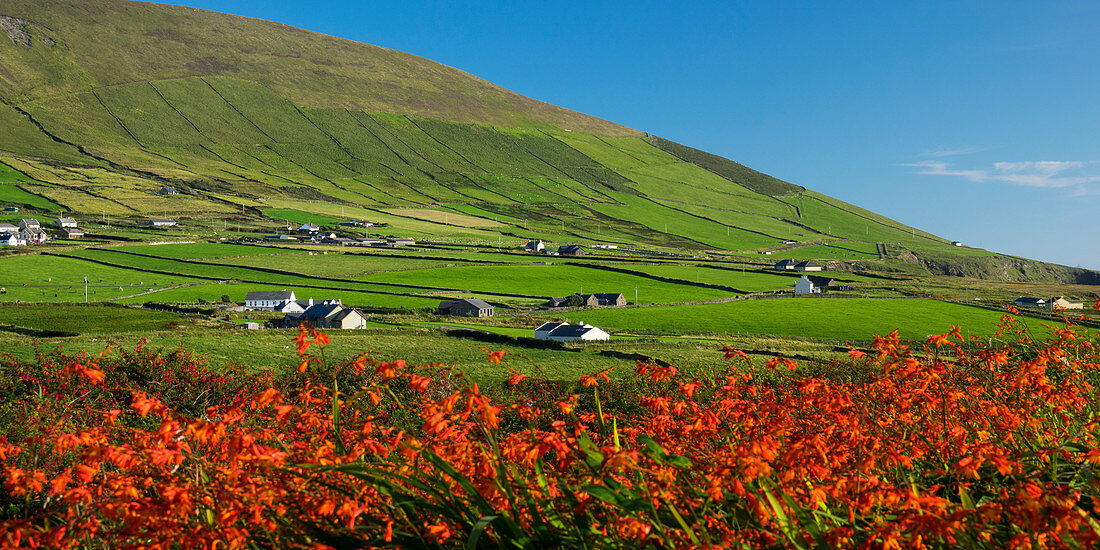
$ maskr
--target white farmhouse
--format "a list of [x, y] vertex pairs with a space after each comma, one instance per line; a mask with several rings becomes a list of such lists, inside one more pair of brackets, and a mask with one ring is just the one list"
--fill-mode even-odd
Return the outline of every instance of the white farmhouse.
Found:
[[293, 291], [284, 291], [251, 291], [246, 294], [245, 305], [245, 309], [257, 309], [273, 311], [277, 308], [281, 308], [289, 302], [297, 301]]
[[795, 294], [797, 295], [819, 293], [820, 289], [816, 287], [813, 282], [806, 276], [804, 275], [795, 282]]

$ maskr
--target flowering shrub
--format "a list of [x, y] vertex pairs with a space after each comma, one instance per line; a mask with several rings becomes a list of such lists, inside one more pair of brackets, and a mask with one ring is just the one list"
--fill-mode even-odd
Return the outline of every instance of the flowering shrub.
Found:
[[[474, 383], [450, 387], [451, 378], [400, 362], [377, 362], [369, 354], [332, 370], [310, 350], [323, 349], [328, 337], [305, 328], [297, 339], [302, 375], [292, 368], [294, 384], [277, 381], [240, 399], [232, 392], [196, 414], [164, 392], [137, 391], [116, 409], [110, 400], [87, 400], [79, 414], [59, 403], [49, 412], [55, 428], [0, 444], [0, 475], [11, 499], [0, 524], [0, 547], [221, 548], [263, 547], [692, 547], [1096, 547], [1100, 545], [1098, 396], [1094, 387], [1100, 368], [1095, 335], [1067, 326], [1045, 342], [1033, 342], [1007, 317], [1000, 332], [1019, 339], [1006, 346], [964, 342], [957, 330], [931, 337], [920, 347], [904, 343], [894, 334], [875, 338], [873, 350], [853, 350], [843, 367], [873, 372], [866, 383], [847, 383], [799, 374], [799, 364], [780, 357], [755, 367], [748, 355], [726, 347], [726, 373], [713, 379], [690, 379], [672, 367], [637, 364], [632, 378], [619, 381], [601, 371], [569, 387], [514, 375], [492, 399]], [[70, 385], [97, 389], [113, 375], [99, 363], [83, 358], [63, 367]], [[487, 351], [488, 361], [507, 363], [513, 355]]]

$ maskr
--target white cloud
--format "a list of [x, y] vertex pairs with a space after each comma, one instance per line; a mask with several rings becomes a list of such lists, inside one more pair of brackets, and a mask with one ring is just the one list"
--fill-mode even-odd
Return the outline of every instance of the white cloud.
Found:
[[924, 175], [961, 177], [976, 182], [997, 182], [1029, 187], [1050, 188], [1074, 188], [1074, 195], [1091, 194], [1089, 187], [1093, 184], [1100, 182], [1100, 172], [1097, 161], [1042, 161], [998, 162], [985, 169], [957, 169], [947, 162], [941, 161], [922, 161], [902, 165], [920, 169], [917, 174]]
[[940, 148], [923, 152], [918, 156], [928, 158], [939, 158], [966, 155], [972, 154], [989, 150], [989, 147], [964, 147], [960, 148]]

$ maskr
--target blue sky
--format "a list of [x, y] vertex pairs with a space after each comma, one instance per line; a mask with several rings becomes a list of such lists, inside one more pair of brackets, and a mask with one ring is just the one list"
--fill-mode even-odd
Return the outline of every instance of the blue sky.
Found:
[[1100, 270], [1095, 220], [1100, 216], [1100, 4], [1092, 1], [1068, 2], [824, 2], [485, 2], [470, 4], [408, 0], [401, 2], [330, 1], [325, 3], [258, 1], [196, 0], [175, 3], [271, 20], [419, 55], [463, 70], [528, 96], [597, 116], [731, 158], [743, 164], [949, 238], [995, 251]]

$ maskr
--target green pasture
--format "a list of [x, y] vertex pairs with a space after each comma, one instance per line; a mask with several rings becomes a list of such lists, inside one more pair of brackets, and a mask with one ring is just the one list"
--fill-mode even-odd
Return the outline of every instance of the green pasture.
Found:
[[[0, 204], [5, 206], [11, 204], [30, 207], [42, 211], [51, 212], [63, 210], [63, 207], [50, 200], [43, 197], [26, 191], [16, 185], [10, 184], [0, 183]], [[44, 222], [47, 220], [39, 220]]]
[[747, 292], [765, 292], [793, 288], [795, 277], [773, 273], [758, 271], [754, 268], [744, 271], [733, 268], [720, 268], [701, 266], [667, 265], [657, 265], [634, 268], [654, 275], [688, 281], [729, 286]]
[[163, 330], [192, 324], [186, 317], [173, 313], [134, 308], [116, 307], [99, 304], [8, 304], [0, 307], [0, 324], [11, 325], [39, 330], [73, 332], [84, 334], [112, 334]]
[[[897, 328], [902, 338], [922, 339], [931, 334], [943, 333], [958, 324], [970, 335], [991, 335], [1002, 313], [974, 307], [926, 299], [812, 298], [775, 298], [714, 304], [595, 310], [584, 313], [583, 320], [605, 329], [656, 331], [665, 333], [768, 334], [840, 340], [866, 341], [876, 334], [883, 335]], [[1028, 326], [1037, 331], [1043, 331], [1040, 320], [1026, 319]]]
[[772, 255], [779, 258], [806, 259], [836, 259], [840, 260], [859, 259], [879, 259], [876, 243], [845, 241], [831, 244], [812, 244], [774, 251]]
[[[569, 350], [527, 348], [444, 335], [440, 329], [370, 328], [365, 330], [329, 331], [331, 342], [324, 351], [326, 361], [336, 363], [349, 360], [367, 352], [379, 360], [404, 360], [411, 365], [439, 364], [466, 374], [477, 383], [495, 383], [508, 379], [513, 371], [529, 375], [561, 380], [577, 380], [581, 376], [614, 367], [613, 376], [620, 377], [632, 372], [635, 360], [599, 355], [600, 351], [609, 350], [624, 353], [637, 353], [674, 363], [681, 369], [710, 372], [720, 370], [725, 364], [714, 342], [685, 343], [672, 346], [660, 343], [631, 341], [578, 345]], [[295, 329], [248, 331], [231, 327], [227, 322], [225, 328], [217, 329], [158, 331], [112, 335], [111, 341], [130, 349], [144, 340], [146, 346], [171, 352], [181, 347], [196, 352], [215, 368], [232, 364], [240, 364], [259, 369], [295, 369], [300, 362], [292, 339], [298, 334]], [[102, 338], [83, 337], [40, 339], [14, 337], [9, 339], [4, 351], [22, 359], [33, 359], [36, 345], [43, 353], [57, 350], [70, 354], [82, 353], [97, 354], [104, 350]], [[488, 363], [485, 350], [496, 351], [501, 349], [508, 351], [500, 364]], [[319, 348], [311, 347], [310, 352], [319, 353]]]
[[[183, 243], [179, 244], [149, 245], [130, 245], [114, 247], [114, 249], [129, 252], [152, 255], [165, 258], [184, 259], [195, 259], [199, 260], [219, 258], [238, 258], [256, 256], [279, 256], [296, 253], [296, 251], [282, 248], [231, 244], [209, 243]], [[281, 260], [265, 258], [268, 265]]]
[[106, 266], [71, 258], [41, 255], [25, 255], [0, 259], [0, 286], [7, 291], [0, 295], [1, 301], [50, 302], [84, 302], [84, 276], [89, 278], [88, 292], [90, 301], [104, 301], [173, 285], [192, 283], [198, 280], [182, 275], [165, 275], [140, 272], [120, 267]]
[[707, 300], [731, 296], [732, 292], [656, 280], [639, 276], [575, 265], [514, 265], [510, 266], [484, 266], [440, 268], [401, 272], [372, 274], [361, 278], [370, 281], [433, 285], [477, 291], [490, 291], [529, 294], [541, 296], [564, 296], [574, 293], [599, 293], [620, 292], [632, 303], [634, 299], [634, 288], [638, 287], [638, 298], [643, 303]]
[[0, 162], [0, 184], [27, 183], [33, 183], [36, 181], [22, 172], [3, 162]]

